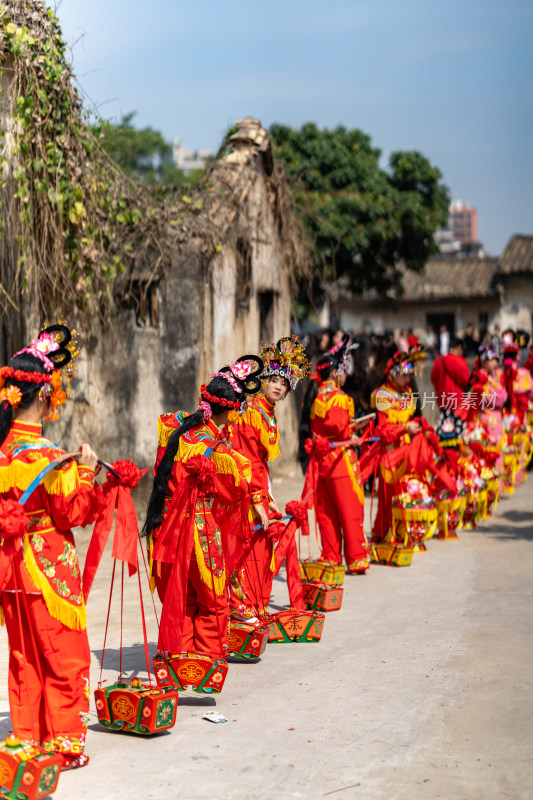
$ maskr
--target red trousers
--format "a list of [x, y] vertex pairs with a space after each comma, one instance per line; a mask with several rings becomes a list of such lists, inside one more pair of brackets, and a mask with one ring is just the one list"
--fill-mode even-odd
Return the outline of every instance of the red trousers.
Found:
[[379, 541], [383, 541], [388, 532], [391, 527], [392, 521], [392, 502], [396, 492], [394, 483], [387, 483], [381, 473], [378, 480], [378, 505], [376, 517], [373, 526], [373, 538]]
[[267, 532], [262, 528], [252, 531], [251, 539], [246, 546], [241, 563], [237, 572], [242, 591], [244, 595], [244, 600], [232, 588], [230, 596], [230, 603], [233, 610], [237, 611], [240, 615], [244, 617], [242, 605], [246, 607], [245, 614], [254, 616], [258, 613], [262, 613], [267, 609], [270, 599], [274, 574], [270, 567], [272, 556], [272, 543], [268, 538]]
[[349, 475], [336, 477], [319, 476], [315, 500], [316, 515], [320, 531], [322, 548], [322, 558], [339, 564], [342, 563], [342, 546], [344, 542], [344, 557], [347, 567], [354, 569], [363, 569], [368, 567], [368, 552], [363, 528], [364, 516], [364, 507], [354, 491], [352, 480]]
[[[206, 585], [200, 576], [194, 550], [189, 565], [187, 589], [186, 608], [183, 631], [183, 638], [179, 650], [206, 653], [213, 658], [226, 656], [229, 634], [229, 605], [226, 590], [221, 596], [217, 596], [212, 587]], [[160, 600], [164, 605], [166, 591], [172, 568], [171, 564], [161, 564], [161, 574], [155, 576], [156, 586]], [[161, 645], [166, 651], [177, 652], [174, 646], [175, 638], [165, 620], [164, 608], [161, 619], [160, 639]]]
[[[84, 750], [89, 705], [90, 650], [86, 630], [72, 630], [49, 614], [42, 596], [38, 594], [26, 594], [30, 620], [26, 616], [22, 599], [19, 594], [20, 619], [14, 592], [2, 592], [2, 599], [10, 650], [8, 687], [11, 717], [14, 733], [21, 739], [33, 740], [64, 754], [80, 754]], [[33, 631], [36, 649], [31, 638], [30, 624]]]

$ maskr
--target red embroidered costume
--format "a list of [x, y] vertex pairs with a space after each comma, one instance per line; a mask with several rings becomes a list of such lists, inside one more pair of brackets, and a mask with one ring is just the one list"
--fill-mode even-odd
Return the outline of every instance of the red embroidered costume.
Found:
[[[349, 571], [364, 571], [369, 567], [366, 539], [363, 529], [364, 515], [364, 493], [362, 488], [358, 461], [352, 447], [336, 446], [321, 454], [316, 452], [318, 472], [315, 500], [315, 509], [320, 531], [322, 547], [322, 559], [342, 564], [342, 547], [344, 541], [344, 558]], [[352, 399], [338, 387], [332, 379], [322, 382], [311, 408], [310, 430], [313, 436], [322, 437], [330, 442], [348, 441], [354, 433], [353, 419], [354, 415], [354, 404]]]
[[[223, 536], [229, 533], [226, 529], [228, 513], [244, 502], [249, 492], [250, 467], [247, 461], [221, 443], [213, 450], [219, 433], [218, 429], [211, 420], [186, 432], [181, 436], [168, 487], [163, 519], [164, 524], [171, 500], [187, 476], [186, 464], [194, 456], [208, 457], [216, 469], [208, 487], [199, 487], [193, 509], [187, 508], [186, 515], [194, 513], [193, 534], [184, 551], [184, 540], [178, 558], [186, 562], [187, 581], [183, 629], [180, 637], [173, 606], [176, 598], [172, 592], [166, 596], [173, 565], [166, 563], [155, 563], [152, 570], [163, 609], [161, 620], [160, 643], [164, 650], [174, 653], [189, 651], [203, 652], [215, 657], [226, 654], [229, 616]], [[159, 443], [155, 471], [163, 458], [170, 434], [180, 427], [187, 415], [179, 412], [160, 416], [158, 423]], [[159, 534], [159, 529], [152, 533], [151, 552]], [[185, 529], [186, 523], [183, 518], [173, 523]]]
[[[60, 752], [68, 766], [82, 766], [88, 759], [83, 755], [89, 708], [90, 653], [86, 629], [86, 612], [82, 594], [79, 562], [71, 526], [84, 526], [93, 522], [98, 512], [101, 493], [94, 483], [95, 469], [68, 460], [48, 472], [23, 505], [29, 521], [22, 548], [16, 554], [18, 569], [14, 566], [2, 592], [1, 603], [10, 645], [9, 674], [9, 698], [13, 729], [20, 739], [37, 741], [47, 749]], [[0, 493], [4, 499], [19, 500], [25, 491], [45, 468], [65, 455], [64, 451], [41, 434], [42, 425], [14, 418], [3, 441], [0, 465]], [[31, 374], [18, 366], [21, 359], [39, 364], [39, 359], [52, 369], [55, 365], [46, 357], [60, 347], [46, 331], [30, 347], [17, 354], [10, 363], [14, 365], [0, 370], [2, 381], [9, 379], [10, 385], [0, 393], [14, 407], [28, 408], [51, 399], [52, 409], [63, 402], [65, 396], [59, 388], [61, 380], [60, 372], [45, 372], [42, 367]], [[50, 330], [61, 330], [71, 333], [63, 326], [53, 326]]]
[[[250, 399], [243, 414], [231, 428], [231, 441], [235, 452], [239, 452], [249, 460], [251, 468], [251, 505], [261, 505], [268, 516], [272, 498], [268, 463], [279, 455], [279, 433], [274, 408], [263, 395], [259, 395]], [[250, 617], [265, 611], [270, 599], [274, 574], [271, 567], [273, 544], [262, 527], [257, 530], [252, 530], [250, 537], [244, 544], [245, 554], [236, 574], [232, 576], [231, 599], [231, 607], [240, 617]], [[257, 513], [252, 509], [250, 516], [250, 527], [253, 528], [259, 521]]]

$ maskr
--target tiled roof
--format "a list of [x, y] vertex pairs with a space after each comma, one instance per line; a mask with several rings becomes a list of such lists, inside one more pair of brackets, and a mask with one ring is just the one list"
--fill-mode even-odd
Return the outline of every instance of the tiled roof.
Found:
[[510, 239], [501, 257], [499, 272], [503, 274], [533, 273], [533, 236], [529, 235], [514, 234]]
[[404, 292], [399, 301], [426, 300], [435, 300], [453, 298], [466, 298], [496, 296], [496, 291], [493, 284], [493, 278], [499, 270], [498, 258], [483, 258], [461, 259], [436, 256], [430, 258], [421, 274], [410, 271], [406, 271], [402, 280]]

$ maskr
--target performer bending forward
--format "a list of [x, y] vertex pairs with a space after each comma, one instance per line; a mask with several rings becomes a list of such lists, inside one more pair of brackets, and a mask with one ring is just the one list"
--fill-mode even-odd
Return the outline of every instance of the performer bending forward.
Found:
[[[369, 567], [368, 550], [363, 528], [364, 516], [364, 494], [360, 477], [358, 460], [352, 447], [360, 441], [355, 434], [353, 400], [341, 388], [346, 381], [347, 351], [348, 344], [346, 337], [341, 344], [320, 359], [304, 397], [300, 434], [300, 439], [307, 439], [306, 449], [311, 456], [308, 468], [304, 493], [313, 488], [315, 511], [320, 531], [322, 549], [321, 558], [338, 564], [342, 563], [342, 549], [348, 572], [363, 574]], [[343, 443], [331, 446], [338, 441]]]
[[256, 356], [245, 356], [230, 367], [225, 367], [213, 375], [208, 385], [201, 385], [201, 403], [194, 414], [179, 412], [162, 415], [158, 422], [159, 445], [155, 469], [155, 480], [147, 511], [144, 533], [150, 535], [149, 550], [153, 558], [152, 572], [163, 607], [160, 632], [160, 648], [175, 655], [186, 651], [206, 653], [214, 658], [227, 654], [229, 611], [226, 580], [226, 558], [229, 551], [235, 552], [235, 543], [229, 541], [236, 531], [242, 532], [241, 510], [247, 517], [250, 473], [249, 462], [229, 448], [218, 429], [227, 423], [231, 412], [236, 412], [245, 401], [246, 395], [258, 391], [261, 385], [258, 377], [263, 364]]
[[[13, 730], [20, 739], [33, 740], [48, 750], [62, 753], [65, 769], [83, 766], [90, 760], [84, 753], [89, 705], [90, 653], [86, 629], [86, 612], [82, 595], [79, 564], [71, 526], [84, 526], [94, 521], [98, 507], [99, 492], [94, 483], [97, 456], [88, 445], [83, 443], [77, 465], [72, 459], [65, 460], [49, 473], [29, 498], [24, 507], [29, 519], [23, 549], [1, 598], [10, 647], [9, 672], [9, 698]], [[2, 498], [17, 500], [46, 466], [65, 457], [66, 453], [42, 435], [42, 417], [56, 417], [55, 409], [64, 402], [65, 394], [61, 388], [61, 374], [56, 367], [65, 366], [72, 358], [65, 346], [72, 337], [65, 326], [52, 326], [12, 359], [0, 372], [0, 444], [2, 451], [0, 482]], [[62, 338], [61, 346], [56, 340], [56, 333]]]

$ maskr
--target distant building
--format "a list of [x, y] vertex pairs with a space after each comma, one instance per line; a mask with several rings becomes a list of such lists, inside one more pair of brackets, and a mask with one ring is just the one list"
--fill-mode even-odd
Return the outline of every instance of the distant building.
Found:
[[211, 151], [205, 150], [186, 151], [182, 143], [179, 139], [175, 139], [173, 143], [173, 160], [176, 166], [185, 173], [189, 173], [196, 170], [203, 170], [206, 166], [208, 159], [213, 155]]
[[453, 233], [453, 239], [463, 245], [467, 245], [478, 241], [477, 228], [477, 210], [464, 204], [461, 200], [457, 200], [451, 202], [450, 211], [450, 220]]
[[456, 255], [469, 258], [484, 257], [483, 249], [477, 238], [477, 210], [464, 204], [461, 200], [454, 200], [450, 205], [448, 224], [438, 229], [435, 234], [435, 240], [442, 254], [451, 255]]

